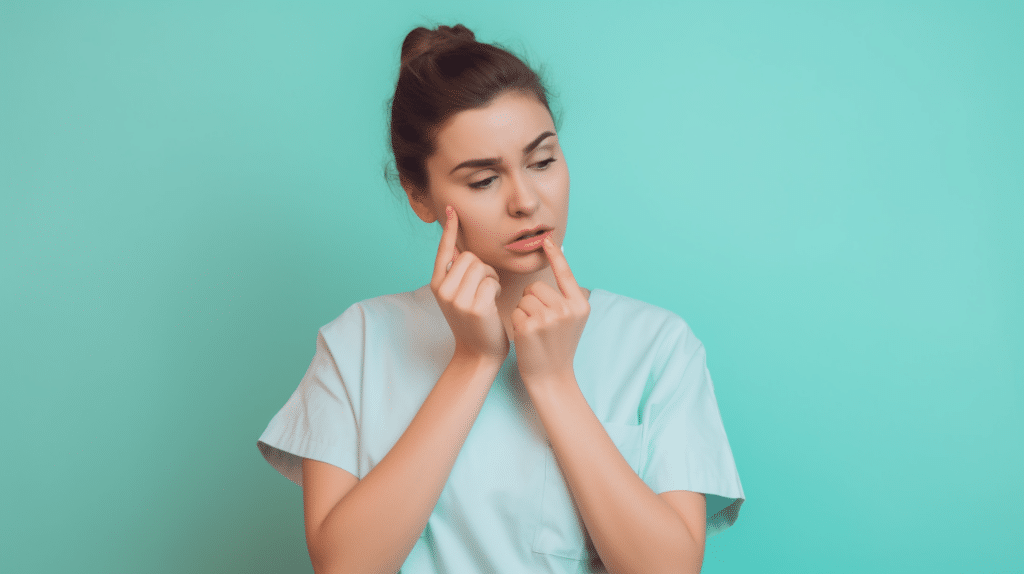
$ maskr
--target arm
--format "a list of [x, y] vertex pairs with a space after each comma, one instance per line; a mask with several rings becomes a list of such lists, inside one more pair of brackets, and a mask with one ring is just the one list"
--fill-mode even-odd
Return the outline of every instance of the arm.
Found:
[[573, 375], [526, 386], [546, 431], [557, 461], [597, 552], [610, 573], [653, 572], [699, 572], [702, 566], [705, 532], [705, 500], [701, 494], [685, 491], [672, 491], [657, 495], [639, 478], [622, 456], [587, 403]]
[[362, 572], [395, 572], [399, 570], [421, 534], [446, 482], [456, 458], [477, 416], [500, 366], [489, 360], [472, 360], [456, 354], [401, 437], [380, 462], [360, 481], [348, 472], [317, 461], [303, 461], [303, 488], [307, 544], [316, 574]]

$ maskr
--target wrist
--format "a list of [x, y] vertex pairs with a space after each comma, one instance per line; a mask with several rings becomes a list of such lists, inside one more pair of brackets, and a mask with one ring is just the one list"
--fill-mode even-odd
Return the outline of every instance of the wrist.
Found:
[[449, 364], [454, 365], [461, 369], [473, 372], [482, 373], [491, 373], [493, 378], [500, 369], [505, 359], [496, 357], [467, 352], [457, 349]]
[[523, 380], [524, 386], [534, 404], [562, 401], [568, 396], [581, 393], [573, 371], [555, 374]]

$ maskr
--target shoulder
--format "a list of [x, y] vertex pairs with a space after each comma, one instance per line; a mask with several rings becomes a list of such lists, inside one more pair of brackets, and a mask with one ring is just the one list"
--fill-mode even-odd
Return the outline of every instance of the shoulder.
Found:
[[383, 335], [387, 332], [400, 333], [421, 333], [440, 317], [444, 319], [430, 290], [428, 284], [415, 290], [377, 296], [353, 303], [334, 319], [321, 327], [319, 332], [328, 343], [341, 340], [352, 341], [354, 337], [365, 338], [368, 334]]
[[594, 288], [591, 306], [591, 315], [587, 322], [594, 321], [593, 330], [596, 339], [606, 351], [620, 357], [629, 356], [644, 356], [650, 359], [657, 369], [670, 360], [690, 360], [703, 346], [687, 322], [677, 313], [667, 308], [631, 297]]
[[591, 316], [602, 326], [620, 330], [623, 337], [634, 335], [639, 336], [646, 333], [648, 337], [661, 341], [668, 339], [691, 338], [696, 339], [688, 323], [677, 313], [669, 309], [628, 296], [600, 289], [593, 289], [592, 306]]

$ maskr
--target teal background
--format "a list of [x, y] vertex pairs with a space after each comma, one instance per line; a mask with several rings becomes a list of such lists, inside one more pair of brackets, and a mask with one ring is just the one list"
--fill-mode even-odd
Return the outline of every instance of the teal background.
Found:
[[463, 22], [483, 41], [502, 43], [542, 70], [555, 95], [573, 187], [565, 253], [580, 284], [638, 298], [679, 313], [705, 344], [719, 405], [747, 498], [736, 525], [708, 541], [703, 572], [1012, 572], [1024, 562], [1022, 337], [1024, 268], [1024, 4], [1017, 2], [785, 2], [596, 3], [370, 2], [3, 2], [0, 6], [0, 263], [3, 456], [0, 567], [3, 572], [311, 572], [304, 540], [300, 489], [263, 461], [254, 442], [299, 382], [313, 355], [317, 329], [360, 300], [427, 284], [440, 232], [415, 218], [398, 187], [385, 184], [387, 100], [394, 89], [401, 41], [413, 26]]

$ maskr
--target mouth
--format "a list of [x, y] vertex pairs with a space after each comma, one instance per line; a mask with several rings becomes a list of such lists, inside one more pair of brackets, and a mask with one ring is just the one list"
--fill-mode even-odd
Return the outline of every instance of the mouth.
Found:
[[537, 232], [531, 232], [520, 235], [521, 238], [508, 244], [507, 248], [511, 251], [523, 254], [530, 253], [542, 248], [542, 243], [545, 237], [551, 234], [553, 230], [548, 229]]
[[542, 234], [551, 230], [549, 227], [541, 225], [534, 228], [530, 230], [526, 230], [522, 232], [514, 239], [510, 243], [510, 245], [522, 241], [522, 240], [540, 236]]

